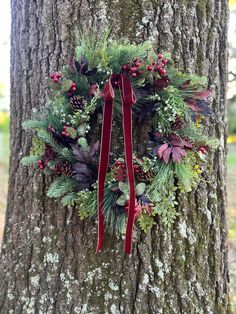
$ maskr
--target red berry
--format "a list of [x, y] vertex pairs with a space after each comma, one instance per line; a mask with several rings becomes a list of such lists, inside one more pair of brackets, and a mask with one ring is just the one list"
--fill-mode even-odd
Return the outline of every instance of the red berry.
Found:
[[136, 68], [137, 67], [140, 67], [141, 63], [141, 61], [140, 63], [139, 61], [135, 63]]
[[200, 150], [202, 154], [206, 154], [207, 151], [206, 150], [204, 147], [199, 147], [199, 151]]
[[144, 73], [142, 71], [138, 71], [137, 73], [138, 75], [142, 75]]
[[155, 60], [154, 62], [153, 60], [152, 65], [155, 66], [156, 64]]
[[159, 73], [164, 76], [166, 74], [166, 70], [164, 69], [160, 69]]
[[153, 70], [153, 66], [149, 65], [147, 68], [148, 71], [152, 71]]
[[136, 72], [137, 70], [137, 68], [135, 67], [131, 67], [130, 70], [132, 72]]
[[162, 59], [163, 57], [162, 53], [159, 53], [158, 55], [158, 59]]
[[50, 75], [51, 76], [49, 77], [53, 79], [55, 76], [54, 72], [53, 74], [52, 72]]
[[163, 58], [162, 61], [163, 64], [165, 65], [167, 63], [167, 59]]
[[56, 77], [54, 77], [53, 80], [56, 84], [57, 83], [59, 82], [59, 79]]
[[123, 65], [123, 67], [122, 67], [125, 72], [128, 68], [128, 66], [127, 65]]
[[76, 91], [76, 86], [74, 86], [70, 89], [72, 89], [72, 91]]
[[58, 74], [57, 72], [57, 76], [56, 74], [57, 78], [61, 78], [62, 74], [59, 72]]
[[134, 78], [137, 77], [137, 73], [132, 73], [132, 77]]

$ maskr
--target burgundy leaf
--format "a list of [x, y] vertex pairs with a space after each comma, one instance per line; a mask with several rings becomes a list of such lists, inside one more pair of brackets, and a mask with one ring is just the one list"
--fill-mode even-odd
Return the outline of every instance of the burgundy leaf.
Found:
[[194, 98], [197, 99], [201, 99], [199, 100], [204, 99], [205, 99], [209, 97], [211, 95], [212, 91], [213, 90], [205, 90], [203, 91], [197, 92], [194, 94]]
[[201, 112], [202, 110], [197, 104], [197, 102], [192, 100], [188, 100], [187, 103], [188, 107], [190, 108], [195, 112]]
[[184, 147], [191, 149], [193, 148], [193, 144], [191, 144], [188, 140], [184, 139], [182, 140], [183, 142]]
[[77, 161], [78, 160], [80, 162], [84, 161], [84, 157], [85, 157], [83, 152], [82, 149], [80, 149], [78, 145], [71, 144], [71, 147], [74, 155]]
[[73, 164], [73, 169], [77, 172], [75, 173], [79, 173], [82, 174], [82, 173], [87, 175], [90, 171], [89, 170], [86, 164], [82, 163], [78, 163], [80, 162]]
[[162, 157], [164, 162], [167, 164], [169, 162], [171, 151], [172, 153], [172, 147], [168, 147], [170, 148], [167, 148], [164, 152]]
[[153, 149], [153, 156], [156, 156], [159, 148], [161, 146], [155, 146]]
[[180, 163], [182, 157], [186, 155], [185, 149], [184, 151], [182, 148], [178, 147], [174, 147], [172, 150], [172, 157], [174, 162]]
[[161, 89], [166, 88], [169, 84], [168, 78], [163, 78], [161, 79], [157, 79], [153, 81], [153, 86], [154, 86]]
[[168, 144], [166, 143], [162, 145], [158, 148], [157, 154], [160, 159], [162, 158], [164, 151], [168, 148]]
[[180, 137], [175, 134], [170, 134], [168, 137], [168, 141], [172, 144], [170, 145], [176, 146], [183, 147], [183, 141]]

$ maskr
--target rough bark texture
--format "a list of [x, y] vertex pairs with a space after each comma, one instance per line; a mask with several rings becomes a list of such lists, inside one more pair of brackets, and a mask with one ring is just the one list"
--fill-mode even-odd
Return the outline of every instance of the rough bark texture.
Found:
[[[139, 0], [65, 0], [46, 0], [42, 1], [12, 0], [11, 102], [11, 150], [9, 192], [5, 231], [1, 257], [0, 306], [0, 313], [62, 313], [99, 314], [110, 313], [114, 314], [183, 313], [229, 313], [225, 204], [225, 100], [227, 49], [226, 41], [227, 25], [227, 0], [193, 0], [189, 1]], [[63, 208], [45, 196], [47, 181], [43, 175], [23, 167], [20, 163], [20, 158], [27, 153], [30, 145], [30, 136], [23, 131], [21, 126], [22, 120], [28, 117], [32, 108], [43, 104], [46, 97], [46, 82], [50, 71], [57, 69], [73, 53], [76, 31], [80, 25], [85, 29], [93, 27], [100, 29], [109, 21], [113, 25], [115, 35], [126, 35], [132, 40], [141, 40], [148, 36], [154, 39], [158, 48], [171, 52], [177, 66], [188, 71], [206, 75], [209, 79], [209, 84], [215, 88], [215, 97], [212, 105], [216, 116], [211, 122], [210, 133], [220, 138], [220, 148], [210, 157], [209, 168], [210, 178], [208, 184], [201, 184], [195, 192], [180, 199], [180, 216], [169, 233], [159, 224], [147, 235], [137, 234], [132, 256], [124, 256], [123, 251], [123, 241], [108, 236], [104, 251], [100, 255], [95, 255], [96, 227], [88, 222], [81, 222], [74, 211]]]

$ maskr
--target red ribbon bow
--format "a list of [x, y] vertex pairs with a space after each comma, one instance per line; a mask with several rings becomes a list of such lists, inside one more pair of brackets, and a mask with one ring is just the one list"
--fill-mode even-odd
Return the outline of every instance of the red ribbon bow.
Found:
[[97, 253], [103, 248], [104, 234], [104, 190], [106, 175], [108, 167], [110, 148], [112, 124], [113, 108], [113, 104], [115, 95], [114, 88], [118, 87], [121, 93], [122, 101], [123, 123], [125, 154], [126, 168], [128, 177], [130, 198], [129, 201], [128, 220], [126, 230], [125, 247], [124, 251], [129, 254], [131, 253], [132, 243], [132, 233], [135, 211], [135, 186], [134, 182], [133, 159], [132, 127], [132, 109], [131, 107], [136, 101], [135, 95], [130, 80], [127, 75], [121, 74], [112, 74], [107, 83], [104, 89], [104, 100], [103, 121], [101, 141], [100, 160], [98, 174], [98, 234]]

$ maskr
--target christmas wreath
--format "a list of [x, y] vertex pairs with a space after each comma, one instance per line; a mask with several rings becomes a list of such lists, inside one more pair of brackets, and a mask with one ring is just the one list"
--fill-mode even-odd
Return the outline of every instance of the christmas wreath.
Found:
[[[212, 113], [208, 105], [211, 91], [206, 89], [206, 78], [182, 73], [176, 70], [169, 56], [156, 51], [148, 41], [142, 44], [131, 44], [127, 42], [109, 41], [105, 35], [99, 39], [94, 36], [88, 39], [81, 39], [75, 55], [61, 71], [51, 73], [49, 80], [49, 94], [48, 101], [42, 109], [33, 109], [31, 118], [23, 123], [23, 128], [35, 130], [30, 155], [22, 159], [24, 165], [36, 164], [45, 174], [53, 175], [54, 180], [47, 192], [48, 197], [62, 198], [62, 205], [76, 207], [80, 219], [91, 218], [98, 219], [98, 252], [102, 247], [103, 242], [104, 224], [110, 231], [120, 234], [126, 231], [125, 252], [131, 253], [132, 232], [133, 224], [137, 225], [145, 232], [155, 225], [158, 218], [168, 227], [178, 215], [177, 204], [177, 193], [185, 193], [191, 191], [205, 176], [206, 155], [209, 149], [217, 145], [215, 140], [205, 135], [203, 131], [207, 115]], [[115, 121], [123, 121], [124, 153], [110, 155], [110, 146], [113, 114]], [[145, 140], [133, 145], [132, 130], [132, 122], [139, 126], [146, 126]]]

